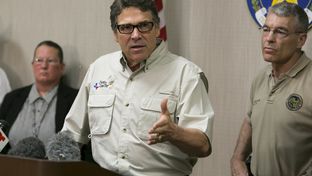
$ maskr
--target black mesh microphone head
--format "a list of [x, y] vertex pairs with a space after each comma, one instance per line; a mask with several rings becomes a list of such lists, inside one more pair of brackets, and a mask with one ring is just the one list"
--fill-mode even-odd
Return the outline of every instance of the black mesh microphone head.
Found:
[[11, 155], [25, 157], [41, 159], [45, 159], [45, 147], [42, 141], [39, 139], [35, 137], [28, 137], [19, 141], [13, 148], [9, 150], [8, 154]]
[[47, 156], [49, 160], [60, 160], [77, 161], [81, 160], [81, 155], [79, 146], [77, 142], [73, 140], [73, 138], [68, 134], [64, 132], [59, 132], [49, 140], [49, 142], [47, 146]]
[[1, 119], [0, 122], [0, 127], [5, 134], [7, 134], [8, 126], [9, 128], [9, 123], [6, 121]]

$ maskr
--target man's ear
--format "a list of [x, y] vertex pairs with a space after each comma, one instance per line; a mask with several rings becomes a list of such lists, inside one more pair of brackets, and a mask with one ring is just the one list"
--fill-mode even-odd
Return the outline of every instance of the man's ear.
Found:
[[307, 33], [300, 33], [298, 39], [297, 44], [297, 48], [302, 48], [305, 43], [307, 39]]
[[113, 33], [114, 33], [114, 37], [116, 42], [119, 43], [117, 31], [118, 30], [114, 30]]
[[61, 63], [61, 68], [62, 76], [65, 72], [65, 64], [63, 63]]

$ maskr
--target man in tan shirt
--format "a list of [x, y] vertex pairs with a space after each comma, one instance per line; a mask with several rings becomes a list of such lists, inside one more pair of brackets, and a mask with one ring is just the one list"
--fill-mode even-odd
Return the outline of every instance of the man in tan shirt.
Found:
[[298, 5], [286, 2], [282, 2], [270, 7], [265, 23], [262, 29], [262, 51], [264, 60], [271, 63], [269, 66], [262, 70], [252, 83], [250, 98], [250, 106], [247, 119], [246, 117], [243, 123], [234, 153], [231, 160], [231, 170], [233, 176], [247, 176], [248, 172], [244, 161], [252, 152], [251, 169], [252, 174], [259, 176], [295, 176], [310, 175], [312, 162], [312, 95], [310, 90], [312, 83], [312, 62], [301, 49], [307, 38], [307, 32], [309, 24], [307, 15]]

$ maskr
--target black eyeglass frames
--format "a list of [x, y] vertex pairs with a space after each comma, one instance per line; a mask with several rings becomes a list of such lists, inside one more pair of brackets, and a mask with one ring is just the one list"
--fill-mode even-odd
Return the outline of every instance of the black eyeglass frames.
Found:
[[154, 26], [154, 22], [148, 21], [144, 22], [143, 22], [136, 24], [138, 25], [128, 24], [124, 24], [116, 25], [116, 27], [121, 34], [131, 34], [134, 30], [134, 28], [137, 28], [139, 32], [144, 33], [148, 32], [152, 30]]

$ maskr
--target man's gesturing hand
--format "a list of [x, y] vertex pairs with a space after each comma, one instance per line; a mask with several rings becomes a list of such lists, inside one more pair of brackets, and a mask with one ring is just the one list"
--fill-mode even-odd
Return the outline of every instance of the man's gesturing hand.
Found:
[[160, 105], [161, 107], [161, 112], [159, 120], [155, 123], [154, 123], [153, 127], [149, 130], [149, 139], [148, 144], [153, 144], [162, 142], [166, 141], [170, 141], [175, 134], [177, 127], [177, 125], [172, 121], [170, 117], [170, 113], [168, 110], [167, 105], [168, 99], [166, 98], [164, 99], [163, 99]]

